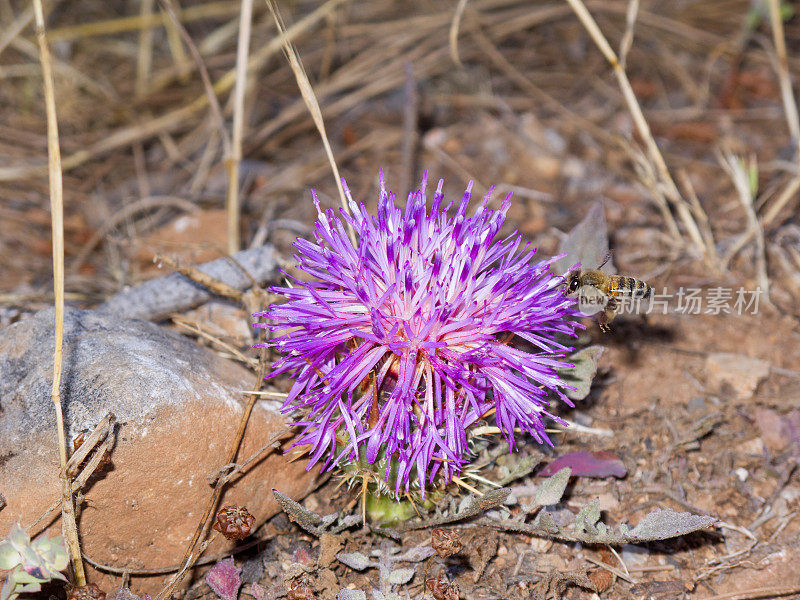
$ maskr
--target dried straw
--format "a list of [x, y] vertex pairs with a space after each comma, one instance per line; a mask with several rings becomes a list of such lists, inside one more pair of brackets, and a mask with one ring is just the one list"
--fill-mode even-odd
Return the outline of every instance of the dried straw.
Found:
[[62, 486], [62, 526], [66, 539], [77, 586], [86, 585], [86, 580], [80, 547], [71, 482], [67, 467], [67, 450], [60, 392], [63, 356], [64, 302], [64, 222], [62, 174], [52, 64], [46, 35], [43, 9], [41, 0], [34, 0], [35, 26], [42, 67], [47, 124], [48, 168], [51, 205], [52, 235], [52, 249], [54, 280], [55, 342], [53, 380], [51, 395], [55, 410]]

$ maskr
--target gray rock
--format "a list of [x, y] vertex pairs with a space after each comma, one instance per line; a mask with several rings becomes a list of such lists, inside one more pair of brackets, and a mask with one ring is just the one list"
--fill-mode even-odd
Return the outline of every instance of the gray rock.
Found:
[[[111, 411], [119, 422], [112, 458], [113, 469], [90, 481], [80, 522], [84, 551], [100, 563], [136, 568], [169, 566], [178, 562], [211, 494], [205, 478], [225, 463], [243, 408], [244, 390], [253, 389], [254, 374], [189, 340], [152, 323], [104, 316], [95, 312], [67, 308], [65, 320], [62, 402], [69, 441], [81, 431], [91, 430]], [[0, 331], [0, 490], [8, 504], [0, 513], [0, 538], [16, 520], [28, 525], [58, 498], [58, 465], [54, 410], [51, 399], [54, 315], [51, 308]], [[278, 510], [269, 490], [274, 486], [295, 499], [304, 495], [311, 487], [312, 475], [304, 470], [304, 461], [290, 462], [280, 451], [257, 464], [227, 490], [222, 503], [246, 505], [259, 524]], [[253, 411], [239, 456], [242, 460], [266, 444], [271, 434], [284, 428], [285, 418], [277, 412], [278, 402], [264, 400]], [[142, 591], [158, 590], [158, 581], [142, 586]], [[227, 542], [219, 539], [208, 552], [226, 547]]]
[[[97, 308], [97, 312], [112, 316], [134, 319], [160, 320], [166, 318], [169, 314], [195, 307], [212, 299], [212, 294], [205, 288], [177, 272], [148, 281], [114, 296]], [[280, 275], [273, 245], [266, 244], [255, 248], [241, 251], [234, 255], [233, 260], [222, 258], [199, 265], [198, 270], [211, 277], [239, 290], [243, 290], [251, 286], [255, 280], [259, 284], [276, 278]]]

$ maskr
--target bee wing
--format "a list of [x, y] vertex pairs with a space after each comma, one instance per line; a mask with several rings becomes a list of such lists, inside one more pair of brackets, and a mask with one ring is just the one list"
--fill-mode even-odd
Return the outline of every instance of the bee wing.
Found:
[[[559, 249], [559, 254], [567, 254], [553, 264], [553, 270], [559, 274], [565, 274], [574, 264], [580, 263], [582, 269], [596, 269], [606, 258], [609, 252], [607, 223], [605, 218], [603, 206], [600, 201], [596, 201], [591, 207], [585, 217], [562, 239]], [[605, 273], [611, 275], [616, 274], [616, 269], [611, 259], [600, 269]]]

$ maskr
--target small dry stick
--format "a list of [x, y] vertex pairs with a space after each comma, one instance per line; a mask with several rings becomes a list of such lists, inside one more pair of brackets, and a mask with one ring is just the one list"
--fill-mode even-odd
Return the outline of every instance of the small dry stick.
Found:
[[[289, 39], [284, 23], [273, 0], [265, 0], [276, 24], [283, 47], [284, 52], [297, 81], [303, 99], [320, 134], [324, 148], [336, 181], [341, 203], [345, 212], [349, 213], [350, 211], [342, 183], [342, 179], [335, 161], [326, 132], [321, 110], [312, 87], [296, 50]], [[348, 236], [355, 247], [356, 244], [355, 234], [352, 227], [348, 222], [347, 226]]]
[[67, 451], [60, 391], [63, 353], [64, 297], [64, 272], [63, 187], [53, 75], [48, 43], [46, 35], [43, 9], [41, 0], [34, 0], [34, 5], [37, 41], [39, 46], [43, 77], [47, 122], [48, 166], [51, 205], [55, 312], [55, 344], [52, 398], [55, 409], [62, 485], [62, 526], [67, 542], [76, 584], [82, 586], [87, 584], [81, 555], [71, 483], [67, 468]]
[[[67, 464], [67, 473], [75, 473], [79, 467], [93, 450], [95, 454], [85, 465], [79, 474], [73, 480], [71, 486], [73, 494], [78, 493], [98, 467], [100, 463], [113, 444], [113, 432], [116, 421], [114, 415], [109, 413], [98, 424], [79, 449], [73, 453]], [[30, 533], [42, 521], [61, 504], [61, 499], [55, 501], [46, 509], [29, 525], [24, 528]], [[97, 445], [101, 439], [104, 440], [98, 448]]]
[[170, 257], [161, 255], [157, 255], [154, 260], [167, 265], [193, 281], [203, 286], [216, 295], [228, 298], [237, 301], [241, 301], [243, 296], [243, 292], [223, 282], [200, 271], [197, 267], [182, 265]]
[[165, 29], [169, 48], [173, 59], [175, 72], [179, 81], [184, 84], [188, 82], [191, 76], [191, 61], [187, 56], [182, 44], [182, 36], [178, 26], [173, 21], [165, 23]]
[[234, 255], [241, 247], [240, 233], [239, 168], [242, 158], [242, 143], [244, 119], [244, 103], [247, 80], [247, 71], [253, 4], [253, 0], [242, 0], [239, 25], [239, 32], [237, 44], [236, 75], [233, 98], [233, 124], [231, 150], [230, 154], [227, 158], [228, 184], [226, 202], [228, 253]]

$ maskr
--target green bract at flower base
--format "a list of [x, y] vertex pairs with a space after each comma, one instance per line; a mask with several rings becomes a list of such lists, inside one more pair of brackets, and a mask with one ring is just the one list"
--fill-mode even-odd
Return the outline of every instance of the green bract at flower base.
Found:
[[69, 563], [69, 555], [63, 538], [59, 536], [51, 538], [42, 536], [33, 541], [19, 524], [15, 524], [8, 535], [0, 544], [0, 570], [12, 570], [7, 576], [0, 593], [0, 600], [15, 600], [19, 594], [37, 592], [41, 591], [41, 585], [54, 579], [67, 580], [60, 572], [66, 569]]

